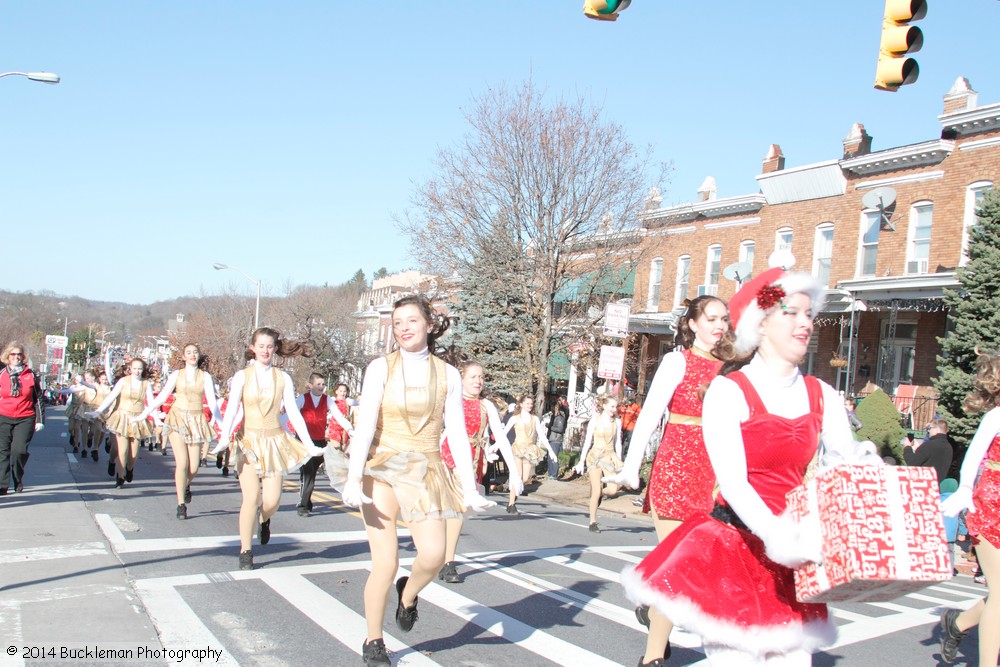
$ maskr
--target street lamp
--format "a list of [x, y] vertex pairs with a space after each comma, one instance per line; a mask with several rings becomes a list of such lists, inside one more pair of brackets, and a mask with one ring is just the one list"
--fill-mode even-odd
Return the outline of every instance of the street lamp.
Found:
[[65, 338], [68, 334], [68, 324], [71, 323], [78, 323], [78, 321], [76, 320], [71, 320], [70, 321], [68, 317], [65, 317], [64, 328], [64, 336]]
[[255, 284], [257, 292], [256, 295], [256, 301], [254, 325], [255, 331], [259, 326], [260, 298], [261, 282], [255, 279], [240, 269], [236, 267], [218, 263], [213, 263], [213, 268], [216, 270], [221, 270], [228, 269], [236, 271], [241, 274], [250, 281]]
[[6, 72], [4, 73], [0, 73], [0, 78], [13, 75], [26, 77], [30, 80], [46, 83], [52, 85], [60, 83], [60, 77], [56, 74], [49, 72]]

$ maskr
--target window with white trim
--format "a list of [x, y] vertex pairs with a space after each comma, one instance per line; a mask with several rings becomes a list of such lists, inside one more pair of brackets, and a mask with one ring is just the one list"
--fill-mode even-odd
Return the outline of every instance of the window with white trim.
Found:
[[703, 285], [699, 287], [698, 295], [710, 295], [715, 296], [718, 292], [718, 287], [721, 270], [721, 261], [722, 247], [718, 244], [714, 244], [709, 246], [707, 254], [705, 281]]
[[968, 252], [968, 248], [970, 240], [970, 230], [978, 221], [978, 217], [977, 212], [986, 193], [992, 189], [993, 183], [990, 181], [976, 181], [969, 185], [966, 191], [962, 246], [962, 254], [959, 265], [963, 266], [969, 261]]
[[689, 255], [683, 255], [678, 258], [675, 285], [674, 308], [680, 307], [684, 300], [688, 298], [688, 290], [690, 279], [690, 267], [691, 259]]
[[663, 262], [662, 258], [654, 258], [651, 262], [649, 276], [646, 310], [650, 312], [657, 312], [659, 305]]
[[858, 277], [876, 276], [877, 262], [879, 238], [882, 216], [881, 212], [877, 210], [867, 210], [862, 212], [859, 246], [859, 258], [857, 272]]
[[816, 226], [813, 258], [813, 268], [812, 272], [822, 286], [828, 287], [830, 283], [830, 273], [832, 260], [834, 227], [833, 223], [828, 222]]
[[915, 202], [910, 209], [907, 250], [906, 275], [926, 274], [929, 272], [929, 260], [931, 244], [931, 236], [933, 212], [933, 201]]
[[747, 264], [749, 268], [746, 276], [741, 276], [743, 283], [752, 278], [753, 273], [753, 269], [755, 250], [755, 242], [752, 240], [745, 240], [740, 244], [739, 262]]
[[793, 237], [793, 232], [791, 227], [783, 227], [776, 230], [775, 241], [775, 250], [786, 250], [790, 252], [792, 251]]

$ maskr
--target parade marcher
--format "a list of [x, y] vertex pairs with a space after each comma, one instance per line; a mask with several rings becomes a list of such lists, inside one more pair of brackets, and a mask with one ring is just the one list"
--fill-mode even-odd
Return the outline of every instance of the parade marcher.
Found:
[[70, 404], [66, 411], [68, 423], [69, 438], [75, 454], [80, 452], [80, 459], [86, 458], [88, 446], [92, 446], [93, 459], [97, 461], [97, 444], [93, 443], [92, 424], [101, 422], [93, 422], [84, 418], [84, 413], [97, 407], [99, 403], [94, 400], [97, 395], [97, 376], [95, 371], [87, 369], [82, 376], [74, 376], [71, 386], [66, 388], [56, 390], [57, 394], [70, 396]]
[[334, 397], [333, 406], [352, 428], [346, 430], [340, 419], [330, 419], [325, 437], [327, 444], [343, 451], [347, 449], [350, 440], [349, 433], [353, 431], [353, 423], [351, 419], [351, 405], [349, 401], [349, 389], [346, 384], [340, 383], [334, 386]]
[[1000, 354], [978, 351], [977, 370], [973, 391], [964, 400], [963, 407], [968, 414], [985, 413], [967, 450], [960, 472], [959, 489], [943, 502], [944, 515], [954, 516], [966, 510], [965, 524], [975, 547], [977, 559], [985, 575], [988, 595], [966, 610], [946, 609], [940, 620], [942, 656], [945, 662], [954, 662], [961, 641], [973, 626], [979, 625], [979, 665], [996, 665], [1000, 653], [1000, 591], [994, 596], [992, 589], [1000, 586]]
[[[575, 469], [578, 474], [584, 474], [585, 470], [589, 471], [591, 490], [589, 505], [589, 531], [597, 533], [601, 532], [595, 516], [604, 490], [603, 476], [618, 474], [624, 465], [621, 459], [622, 445], [622, 430], [617, 411], [618, 401], [612, 396], [605, 394], [596, 399], [595, 414], [588, 423], [580, 460]], [[616, 496], [620, 485], [611, 482], [607, 489], [607, 495]]]
[[911, 444], [904, 448], [904, 461], [909, 466], [925, 466], [932, 467], [936, 470], [939, 483], [948, 477], [954, 453], [953, 448], [947, 436], [948, 428], [947, 422], [943, 419], [934, 419], [927, 426], [927, 438], [918, 445]]
[[122, 488], [126, 482], [133, 482], [134, 467], [137, 460], [141, 441], [151, 434], [149, 423], [144, 419], [137, 419], [147, 404], [154, 400], [146, 362], [138, 357], [128, 362], [128, 374], [117, 381], [112, 389], [98, 407], [85, 415], [89, 419], [96, 419], [117, 401], [117, 405], [104, 422], [113, 435], [117, 466], [115, 470], [116, 488]]
[[[321, 374], [313, 372], [309, 377], [307, 387], [308, 391], [296, 398], [296, 404], [308, 429], [308, 436], [317, 448], [324, 450], [327, 445], [326, 435], [332, 423], [336, 423], [342, 434], [350, 435], [354, 428], [326, 393], [326, 380]], [[314, 456], [299, 469], [300, 477], [300, 498], [297, 508], [298, 516], [308, 517], [312, 511], [312, 498], [318, 469], [323, 462], [322, 456]]]
[[[799, 372], [798, 365], [807, 353], [815, 313], [821, 311], [824, 290], [812, 275], [772, 268], [746, 283], [729, 303], [736, 341], [730, 350], [726, 340], [715, 350], [727, 362], [705, 394], [703, 413], [704, 441], [720, 490], [711, 514], [700, 513], [688, 518], [638, 565], [622, 573], [626, 591], [634, 602], [653, 605], [661, 614], [700, 636], [710, 665], [802, 667], [811, 664], [811, 652], [833, 642], [836, 632], [823, 603], [803, 603], [796, 600], [792, 568], [821, 558], [821, 541], [818, 517], [801, 523], [784, 514], [786, 493], [800, 484], [818, 456], [820, 436], [825, 449], [847, 463], [880, 463], [871, 443], [855, 442], [839, 394], [827, 384]], [[662, 658], [646, 656], [641, 665], [664, 665]]]
[[192, 499], [191, 484], [198, 471], [202, 448], [216, 438], [203, 409], [204, 402], [212, 408], [209, 413], [216, 421], [221, 422], [222, 417], [218, 410], [213, 377], [207, 372], [208, 358], [201, 353], [197, 344], [187, 343], [182, 347], [183, 367], [170, 373], [164, 387], [138, 418], [144, 420], [164, 404], [172, 394], [174, 399], [163, 423], [163, 430], [170, 445], [175, 461], [175, 489], [177, 501], [176, 518], [187, 519], [187, 505]]
[[[558, 458], [545, 435], [545, 431], [538, 417], [533, 414], [534, 406], [534, 397], [523, 393], [516, 400], [516, 405], [506, 424], [507, 432], [513, 434], [512, 450], [516, 461], [516, 467], [509, 470], [509, 477], [519, 476], [525, 486], [533, 479], [537, 465], [545, 458], [546, 452], [554, 459]], [[516, 498], [513, 487], [508, 480], [509, 492], [509, 500], [506, 512], [517, 515]]]
[[[459, 370], [462, 380], [462, 400], [466, 430], [471, 446], [473, 469], [477, 486], [481, 486], [489, 461], [495, 457], [497, 449], [503, 457], [509, 469], [514, 470], [515, 460], [509, 441], [504, 435], [505, 430], [496, 407], [489, 399], [481, 398], [486, 381], [483, 366], [452, 347], [445, 356], [446, 361]], [[447, 543], [444, 565], [437, 576], [447, 583], [458, 583], [462, 581], [457, 569], [456, 553], [465, 514], [461, 514], [456, 518], [446, 519]], [[441, 443], [441, 454], [446, 467], [454, 473], [456, 465], [446, 437]], [[517, 496], [524, 490], [519, 478], [512, 476], [509, 481]], [[496, 439], [495, 445], [490, 445], [490, 434]]]
[[[262, 545], [269, 543], [271, 532], [271, 517], [279, 508], [284, 475], [296, 471], [312, 457], [324, 453], [309, 440], [299, 441], [282, 428], [279, 414], [283, 408], [297, 433], [308, 434], [308, 429], [296, 405], [294, 387], [290, 376], [276, 367], [275, 362], [287, 357], [305, 355], [307, 351], [302, 344], [281, 339], [280, 332], [268, 327], [260, 327], [253, 332], [245, 357], [251, 363], [245, 369], [237, 371], [231, 381], [231, 386], [218, 444], [210, 454], [217, 455], [234, 444], [237, 470], [242, 494], [239, 522], [240, 543], [239, 566], [241, 570], [253, 569], [252, 540], [255, 526], [259, 528], [259, 540]], [[244, 420], [240, 432], [233, 432], [241, 414]]]
[[[437, 338], [447, 330], [450, 320], [434, 310], [427, 298], [413, 295], [396, 300], [392, 313], [393, 336], [400, 349], [371, 362], [366, 368], [346, 479], [335, 463], [343, 454], [328, 447], [326, 468], [334, 486], [341, 489], [344, 504], [362, 508], [372, 559], [364, 596], [367, 637], [362, 648], [365, 665], [390, 665], [383, 638], [383, 618], [399, 565], [396, 517], [401, 517], [410, 532], [417, 553], [409, 576], [399, 577], [394, 584], [397, 595], [396, 623], [402, 632], [409, 632], [417, 620], [418, 593], [437, 576], [445, 561], [447, 541], [446, 519], [458, 517], [468, 506], [478, 511], [495, 505], [478, 494], [472, 467], [470, 446], [463, 417], [462, 382], [459, 372], [431, 353]], [[448, 472], [441, 458], [440, 441], [442, 432], [446, 433], [456, 466], [454, 475]]]
[[11, 341], [5, 348], [2, 354], [3, 365], [0, 369], [0, 495], [6, 495], [12, 482], [16, 493], [23, 492], [25, 466], [29, 458], [28, 448], [34, 434], [44, 428], [44, 409], [41, 386], [38, 377], [31, 368], [25, 347], [17, 341]]
[[[651, 468], [643, 509], [652, 513], [658, 541], [662, 541], [686, 519], [700, 512], [708, 512], [712, 509], [715, 477], [706, 451], [702, 433], [702, 395], [723, 364], [711, 352], [730, 330], [726, 303], [714, 296], [702, 295], [687, 303], [685, 312], [679, 319], [674, 342], [679, 349], [664, 356], [655, 374], [632, 436], [635, 446], [629, 449], [620, 474], [605, 476], [604, 481], [639, 488], [639, 473], [648, 443], [666, 416], [666, 423], [662, 430], [661, 441]], [[638, 621], [649, 628], [644, 662], [653, 665], [658, 657], [668, 658], [670, 654], [669, 636], [673, 627], [671, 621], [655, 610], [642, 605], [635, 611]]]

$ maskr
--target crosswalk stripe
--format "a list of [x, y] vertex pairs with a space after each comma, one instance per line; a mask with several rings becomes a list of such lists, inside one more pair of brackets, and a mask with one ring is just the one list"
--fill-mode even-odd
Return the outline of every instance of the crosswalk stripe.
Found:
[[[299, 575], [282, 571], [265, 573], [259, 578], [282, 597], [342, 644], [360, 655], [363, 641], [367, 640], [367, 629], [365, 618], [316, 585]], [[429, 667], [440, 665], [418, 651], [414, 650], [391, 635], [385, 634], [383, 638], [388, 649], [394, 653], [398, 665], [425, 666]]]
[[98, 542], [87, 542], [60, 546], [55, 545], [51, 546], [0, 551], [0, 565], [47, 560], [81, 557], [107, 554], [108, 550], [104, 543]]
[[620, 582], [620, 572], [592, 565], [576, 560], [571, 559], [564, 555], [543, 557], [543, 560], [565, 567], [590, 576], [616, 583]]
[[615, 662], [526, 624], [516, 619], [445, 588], [435, 583], [431, 583], [420, 594], [420, 599], [445, 610], [464, 620], [535, 654], [558, 664], [579, 664], [589, 666], [612, 666], [619, 667], [620, 663]]
[[955, 582], [949, 582], [943, 585], [929, 586], [926, 590], [932, 590], [970, 597], [971, 598], [977, 598], [984, 597], [986, 593], [985, 587], [979, 584], [971, 585], [967, 585]]

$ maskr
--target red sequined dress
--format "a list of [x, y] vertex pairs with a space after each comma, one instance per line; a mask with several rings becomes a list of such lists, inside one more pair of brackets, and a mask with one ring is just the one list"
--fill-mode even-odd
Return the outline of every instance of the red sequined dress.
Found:
[[[327, 431], [325, 435], [325, 440], [340, 443], [342, 446], [347, 444], [349, 440], [349, 436], [344, 429], [336, 419], [332, 418], [329, 421]], [[345, 399], [335, 399], [334, 403], [334, 407], [346, 418], [349, 414], [350, 409]]]
[[[969, 534], [977, 540], [984, 539], [992, 545], [1000, 549], [1000, 469], [994, 469], [991, 464], [986, 466], [974, 487], [973, 500], [976, 511], [966, 513], [966, 525]], [[986, 454], [985, 461], [989, 462], [993, 461], [1000, 462], [1000, 435], [993, 439]]]
[[[701, 636], [706, 645], [724, 646], [760, 655], [801, 650], [812, 651], [832, 643], [837, 631], [828, 620], [826, 604], [802, 603], [795, 598], [793, 571], [768, 559], [762, 540], [746, 529], [721, 497], [712, 515], [698, 514], [684, 522], [634, 568], [626, 568], [621, 577], [629, 598], [637, 604], [650, 605], [687, 630]], [[748, 481], [771, 511], [778, 515], [784, 510], [786, 493], [801, 483], [805, 472], [817, 449], [823, 414], [822, 388], [816, 378], [804, 377], [809, 397], [809, 413], [792, 419], [770, 414], [744, 374], [736, 372], [727, 376], [740, 386], [750, 410], [749, 418], [741, 427], [746, 456]]]
[[722, 362], [711, 356], [705, 357], [692, 347], [682, 351], [685, 361], [685, 375], [675, 390], [668, 407], [670, 415], [654, 460], [643, 510], [648, 513], [652, 508], [658, 518], [683, 520], [697, 512], [708, 512], [712, 509], [715, 477], [705, 449], [701, 425], [702, 403], [699, 393], [718, 373]]
[[[473, 468], [477, 484], [482, 484], [482, 479], [486, 471], [487, 465], [485, 458], [485, 449], [488, 444], [486, 433], [488, 418], [479, 398], [469, 399], [463, 396], [463, 406], [466, 429], [470, 440]], [[447, 468], [454, 469], [455, 463], [446, 438], [441, 444], [441, 456]]]

